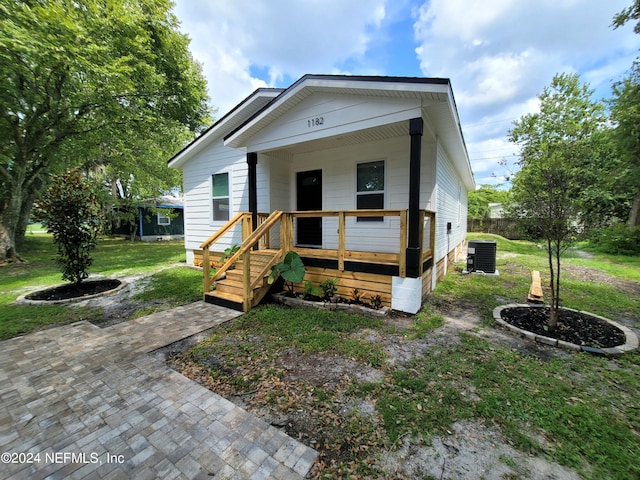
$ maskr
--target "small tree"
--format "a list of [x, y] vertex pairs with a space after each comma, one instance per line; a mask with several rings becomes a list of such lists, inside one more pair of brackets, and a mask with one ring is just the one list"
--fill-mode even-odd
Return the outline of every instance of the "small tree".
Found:
[[580, 85], [578, 75], [561, 74], [554, 77], [550, 86], [538, 97], [540, 101], [540, 113], [528, 114], [515, 122], [509, 139], [521, 146], [520, 170], [513, 179], [511, 214], [520, 219], [526, 232], [535, 237], [544, 239], [548, 254], [551, 294], [549, 328], [557, 327], [560, 294], [561, 256], [585, 225], [579, 222], [585, 208], [584, 193], [591, 178], [585, 168], [594, 163], [586, 161], [600, 150], [592, 148], [594, 134], [600, 130], [604, 123], [604, 105], [591, 100], [592, 91], [586, 85]]
[[95, 195], [84, 181], [82, 175], [79, 170], [75, 169], [64, 175], [54, 177], [50, 188], [38, 205], [38, 216], [42, 219], [58, 248], [58, 262], [61, 266], [63, 279], [78, 284], [88, 277], [87, 270], [93, 262], [90, 252], [95, 248], [97, 237], [101, 223], [100, 206]]

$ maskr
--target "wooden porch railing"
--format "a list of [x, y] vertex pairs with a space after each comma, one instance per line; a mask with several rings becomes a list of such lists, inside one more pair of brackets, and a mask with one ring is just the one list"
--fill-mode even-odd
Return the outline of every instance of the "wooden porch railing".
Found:
[[[354, 262], [398, 265], [399, 277], [406, 277], [407, 264], [406, 259], [406, 252], [408, 232], [407, 224], [408, 210], [378, 209], [369, 210], [334, 210], [312, 211], [295, 211], [284, 214], [291, 217], [291, 226], [294, 218], [315, 218], [338, 217], [338, 249], [332, 249], [296, 247], [292, 248], [302, 256], [338, 260], [338, 270], [345, 271], [345, 260]], [[347, 228], [346, 217], [399, 217], [400, 222], [398, 239], [399, 243], [398, 253], [350, 250], [346, 250]], [[420, 245], [422, 249], [420, 271], [422, 275], [422, 264], [433, 257], [435, 234], [435, 212], [424, 210], [420, 210]], [[428, 243], [425, 244], [425, 228], [428, 228]], [[292, 234], [290, 240], [293, 244]]]
[[[265, 279], [273, 266], [280, 261], [288, 251], [295, 250], [301, 257], [334, 261], [339, 272], [366, 272], [370, 267], [357, 267], [357, 263], [376, 265], [388, 272], [387, 266], [397, 267], [398, 276], [407, 277], [408, 210], [375, 210], [350, 210], [274, 212], [269, 215], [258, 214], [258, 227], [252, 232], [251, 214], [244, 212], [238, 214], [200, 246], [203, 252], [203, 288], [206, 299], [215, 296], [225, 298], [225, 294], [232, 294], [233, 302], [241, 302], [243, 311], [247, 311], [258, 302], [269, 289]], [[347, 244], [349, 223], [347, 217], [398, 217], [397, 252], [347, 250]], [[332, 217], [337, 219], [337, 249], [298, 247], [294, 245], [294, 218], [327, 218]], [[221, 266], [212, 275], [210, 252], [212, 246], [240, 224], [242, 228], [242, 241], [238, 250], [225, 259]], [[421, 210], [419, 244], [422, 251], [419, 274], [423, 274], [423, 264], [433, 257], [435, 234], [435, 212]], [[237, 263], [238, 270], [228, 272]], [[213, 284], [217, 285], [216, 291], [212, 292]], [[386, 273], [382, 275], [396, 275], [396, 273]]]
[[213, 282], [210, 277], [211, 266], [210, 249], [214, 244], [228, 232], [234, 228], [240, 222], [242, 226], [242, 241], [249, 236], [252, 229], [252, 218], [250, 213], [244, 212], [239, 212], [221, 228], [212, 235], [204, 242], [200, 246], [203, 252], [203, 288], [205, 293], [210, 291]]
[[[287, 226], [281, 224], [280, 228], [281, 234], [280, 244], [278, 248], [273, 249], [271, 243], [271, 229], [282, 219], [283, 211], [275, 211], [267, 217], [263, 215], [259, 216], [259, 225], [257, 229], [245, 237], [245, 229], [243, 228], [243, 240], [238, 250], [230, 256], [211, 277], [207, 261], [209, 248], [214, 243], [209, 240], [218, 240], [224, 233], [210, 237], [208, 241], [202, 244], [204, 257], [203, 270], [203, 286], [205, 294], [210, 291], [213, 284], [218, 280], [239, 260], [243, 263], [242, 279], [244, 303], [251, 304], [253, 291], [270, 271], [272, 267], [282, 259], [290, 245], [287, 238]], [[252, 271], [252, 264], [251, 259], [252, 251], [269, 250], [269, 261], [260, 263], [256, 271]], [[228, 231], [236, 223], [242, 220], [248, 215], [249, 219], [249, 225], [251, 225], [251, 214], [239, 214], [220, 230]]]

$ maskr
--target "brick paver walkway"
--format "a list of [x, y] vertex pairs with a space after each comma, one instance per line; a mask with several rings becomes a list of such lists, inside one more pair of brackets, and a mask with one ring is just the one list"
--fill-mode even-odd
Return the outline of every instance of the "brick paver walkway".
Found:
[[186, 479], [301, 479], [307, 474], [316, 458], [316, 452], [221, 397], [170, 369], [159, 359], [147, 353], [236, 317], [238, 312], [200, 302], [101, 329], [87, 322], [58, 327], [0, 342], [0, 451], [3, 455], [0, 465], [0, 479]]

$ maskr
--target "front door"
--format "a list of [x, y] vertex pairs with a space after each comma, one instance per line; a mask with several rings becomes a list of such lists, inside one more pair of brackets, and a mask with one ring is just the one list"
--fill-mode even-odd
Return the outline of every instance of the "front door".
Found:
[[[297, 210], [303, 211], [318, 210], [322, 209], [322, 170], [312, 170], [314, 171], [297, 172]], [[318, 247], [322, 247], [322, 218], [297, 218], [297, 245], [303, 246]]]

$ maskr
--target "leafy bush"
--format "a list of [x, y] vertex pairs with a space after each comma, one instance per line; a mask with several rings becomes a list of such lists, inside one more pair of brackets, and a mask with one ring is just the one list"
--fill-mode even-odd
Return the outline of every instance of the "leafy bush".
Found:
[[640, 227], [629, 228], [625, 223], [619, 223], [618, 224], [596, 231], [592, 234], [591, 243], [595, 249], [604, 253], [619, 255], [626, 255], [633, 256], [640, 255]]
[[100, 206], [95, 195], [84, 181], [82, 175], [79, 170], [75, 169], [68, 173], [54, 178], [50, 188], [38, 205], [38, 217], [42, 219], [58, 248], [58, 262], [61, 266], [63, 280], [67, 280], [74, 283], [79, 283], [88, 277], [88, 269], [93, 262], [90, 252], [96, 247], [96, 241], [101, 223]]
[[337, 288], [338, 280], [328, 278], [320, 284], [320, 286], [323, 292], [323, 296], [325, 300], [330, 300], [337, 292]]

